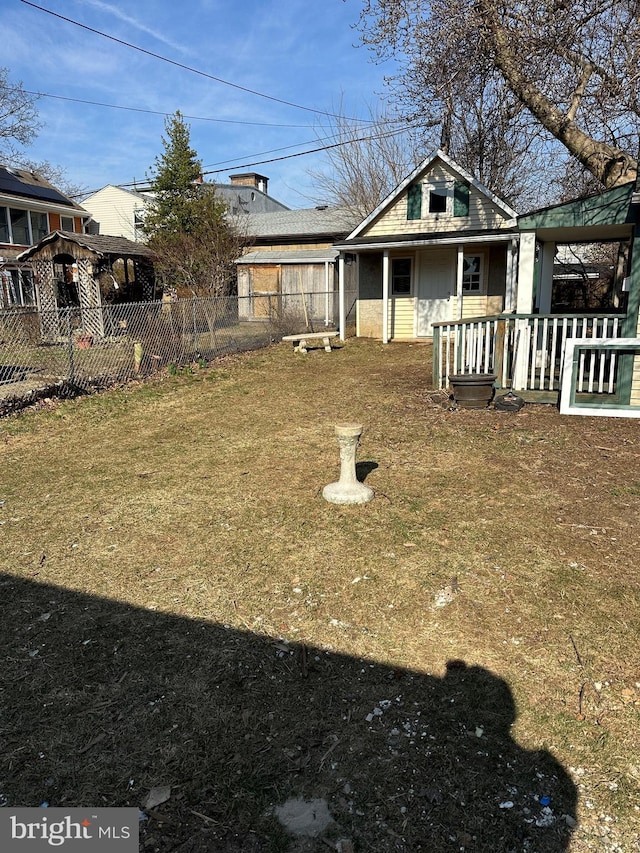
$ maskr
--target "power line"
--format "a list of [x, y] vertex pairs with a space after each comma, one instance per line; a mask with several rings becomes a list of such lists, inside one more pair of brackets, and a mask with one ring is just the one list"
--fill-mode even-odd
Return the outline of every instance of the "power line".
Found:
[[[317, 148], [273, 158], [245, 163], [218, 169], [210, 169], [203, 171], [202, 175], [215, 174], [223, 171], [227, 171], [231, 168], [235, 169], [246, 168], [289, 159], [330, 150], [344, 145], [384, 138], [388, 136], [392, 136], [407, 131], [406, 127], [378, 135], [358, 137], [318, 147]], [[435, 126], [438, 122], [433, 122], [432, 125]], [[224, 161], [228, 163], [233, 161]]]
[[[388, 137], [407, 131], [406, 127], [372, 136], [363, 136], [337, 142], [305, 151], [262, 160], [256, 160], [232, 166], [225, 165], [222, 163], [212, 164], [224, 166], [220, 168], [207, 168], [203, 170], [202, 175], [218, 174], [222, 172], [251, 167], [285, 160], [333, 149], [345, 145]], [[121, 188], [135, 187], [144, 182], [134, 181], [113, 185]], [[92, 190], [81, 194], [85, 196], [90, 195], [99, 190]], [[424, 127], [436, 126], [437, 122], [432, 122]], [[223, 161], [227, 164], [234, 161]], [[258, 154], [253, 156], [262, 156]]]
[[265, 99], [298, 109], [333, 118], [345, 118], [349, 121], [373, 124], [374, 122], [370, 120], [354, 118], [347, 118], [330, 112], [309, 107], [282, 99], [236, 84], [174, 60], [108, 34], [52, 11], [27, 0], [19, 0], [23, 3], [57, 18], [129, 48], [182, 69], [214, 81]]
[[[27, 90], [20, 87], [5, 87], [10, 91], [20, 91], [36, 97], [43, 97], [75, 103], [97, 106], [141, 113], [168, 117], [176, 114], [166, 112], [134, 107], [111, 104], [41, 92]], [[314, 125], [269, 123], [196, 116], [183, 115], [184, 118], [194, 121], [204, 121], [218, 123], [280, 128], [302, 128], [311, 129]]]

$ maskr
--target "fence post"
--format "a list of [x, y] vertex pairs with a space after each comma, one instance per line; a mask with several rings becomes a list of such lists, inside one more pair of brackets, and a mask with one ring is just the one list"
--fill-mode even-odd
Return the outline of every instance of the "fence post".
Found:
[[496, 327], [496, 334], [494, 352], [494, 360], [493, 371], [497, 376], [498, 388], [504, 388], [506, 384], [504, 359], [505, 351], [505, 344], [507, 321], [505, 318], [499, 318]]
[[198, 352], [198, 343], [197, 322], [196, 299], [194, 296], [191, 300], [192, 304], [192, 311], [193, 333], [193, 354], [192, 359]]
[[440, 327], [434, 324], [432, 328], [433, 336], [432, 362], [433, 385], [436, 389], [442, 387], [441, 356]]

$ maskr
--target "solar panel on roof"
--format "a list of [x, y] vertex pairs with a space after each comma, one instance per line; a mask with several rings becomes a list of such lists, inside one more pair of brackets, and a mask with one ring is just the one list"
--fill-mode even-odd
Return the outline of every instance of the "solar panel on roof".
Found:
[[53, 188], [32, 185], [21, 180], [19, 176], [12, 174], [7, 168], [0, 168], [0, 192], [12, 194], [35, 199], [50, 201], [72, 207], [73, 203], [58, 191]]

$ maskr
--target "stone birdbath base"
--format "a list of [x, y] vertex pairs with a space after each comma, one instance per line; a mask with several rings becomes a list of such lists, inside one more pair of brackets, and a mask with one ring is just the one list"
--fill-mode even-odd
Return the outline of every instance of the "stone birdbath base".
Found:
[[359, 439], [363, 431], [363, 425], [352, 423], [343, 423], [335, 425], [335, 431], [340, 448], [341, 471], [339, 480], [324, 487], [322, 494], [325, 500], [332, 503], [342, 505], [367, 503], [373, 499], [374, 493], [372, 489], [359, 481], [356, 476], [356, 452]]

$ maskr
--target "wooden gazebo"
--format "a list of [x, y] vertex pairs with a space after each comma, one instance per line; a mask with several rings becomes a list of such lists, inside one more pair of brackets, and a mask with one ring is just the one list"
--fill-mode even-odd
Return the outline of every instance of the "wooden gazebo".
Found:
[[33, 271], [39, 310], [41, 314], [43, 338], [55, 338], [58, 333], [58, 310], [62, 308], [79, 308], [82, 326], [95, 338], [100, 339], [104, 334], [103, 312], [96, 309], [113, 302], [151, 301], [155, 298], [155, 282], [152, 251], [145, 246], [121, 237], [54, 231], [17, 257], [17, 261], [29, 263]]

